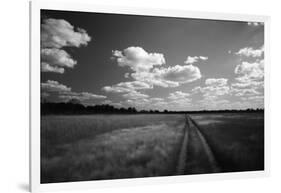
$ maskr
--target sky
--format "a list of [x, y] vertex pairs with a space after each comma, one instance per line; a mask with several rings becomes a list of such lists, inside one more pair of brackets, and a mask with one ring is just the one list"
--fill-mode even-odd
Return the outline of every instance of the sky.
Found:
[[143, 109], [172, 110], [178, 111], [187, 110], [209, 110], [232, 109], [264, 108], [264, 23], [180, 18], [131, 15], [41, 10], [41, 100], [53, 102], [66, 102], [72, 99], [78, 99], [83, 105], [109, 104], [118, 107], [134, 107], [139, 110]]

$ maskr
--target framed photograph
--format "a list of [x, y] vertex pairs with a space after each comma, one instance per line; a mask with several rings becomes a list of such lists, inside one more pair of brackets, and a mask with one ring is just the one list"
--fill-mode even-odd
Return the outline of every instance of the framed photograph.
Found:
[[196, 180], [228, 179], [263, 176], [269, 173], [269, 100], [269, 16], [260, 16], [167, 10], [120, 7], [110, 7], [79, 3], [35, 1], [30, 3], [30, 154], [30, 186], [32, 192], [51, 190], [113, 186], [128, 186], [138, 184], [185, 182]]

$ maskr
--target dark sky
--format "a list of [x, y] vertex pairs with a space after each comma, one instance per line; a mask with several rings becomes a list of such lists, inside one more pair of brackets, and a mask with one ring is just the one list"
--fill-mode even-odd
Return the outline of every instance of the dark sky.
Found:
[[[188, 110], [234, 108], [252, 108], [263, 107], [263, 60], [264, 28], [262, 23], [252, 22], [220, 21], [176, 18], [141, 16], [61, 11], [41, 10], [41, 32], [53, 41], [64, 40], [59, 46], [45, 46], [42, 41], [50, 41], [41, 39], [41, 49], [54, 50], [49, 54], [41, 55], [41, 66], [44, 62], [53, 67], [59, 67], [64, 69], [64, 73], [59, 73], [52, 70], [42, 70], [41, 76], [42, 92], [47, 99], [55, 102], [73, 98], [77, 98], [85, 104], [94, 104], [107, 103], [117, 106], [134, 106], [140, 109], [154, 108], [159, 109]], [[61, 55], [54, 55], [62, 50], [77, 63], [72, 67], [67, 66]], [[128, 87], [131, 82], [150, 85], [146, 88]], [[128, 89], [119, 93], [116, 87], [118, 83], [125, 83], [120, 87]], [[159, 62], [160, 56], [153, 53], [160, 53], [166, 61]], [[81, 39], [80, 34], [89, 36], [90, 40]], [[139, 68], [149, 64], [153, 65], [145, 70]], [[81, 43], [77, 45], [71, 43], [72, 39]], [[72, 90], [60, 89], [64, 85]], [[121, 55], [113, 54], [116, 50], [120, 51]], [[195, 60], [186, 61], [189, 56]], [[56, 81], [55, 85], [51, 85], [52, 81]], [[112, 90], [103, 88], [109, 86]], [[87, 91], [88, 95], [82, 93]], [[70, 24], [70, 28], [65, 23]], [[131, 74], [136, 74], [137, 78]]]

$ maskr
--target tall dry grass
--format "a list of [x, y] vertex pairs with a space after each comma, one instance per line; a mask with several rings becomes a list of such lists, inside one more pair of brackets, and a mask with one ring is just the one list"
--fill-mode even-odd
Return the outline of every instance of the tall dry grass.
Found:
[[154, 176], [172, 175], [174, 171], [177, 155], [181, 140], [184, 120], [184, 116], [180, 115], [94, 115], [90, 116], [52, 116], [42, 117], [41, 138], [41, 183], [77, 181], [124, 178]]

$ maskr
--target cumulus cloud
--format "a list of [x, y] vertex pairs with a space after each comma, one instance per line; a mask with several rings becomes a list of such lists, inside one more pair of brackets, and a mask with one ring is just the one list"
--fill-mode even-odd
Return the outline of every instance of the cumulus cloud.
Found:
[[50, 94], [46, 92], [41, 92], [41, 99], [44, 99], [50, 96]]
[[193, 56], [188, 56], [185, 62], [183, 63], [188, 64], [192, 64], [198, 62], [200, 60], [204, 61], [209, 59], [207, 58], [209, 57], [203, 56], [195, 56], [191, 57]]
[[[134, 79], [134, 81], [126, 82], [122, 82], [112, 86], [107, 86], [103, 87], [103, 90], [109, 92], [122, 93], [129, 92], [133, 90], [151, 89], [155, 86], [166, 87], [177, 87], [182, 84], [192, 82], [196, 80], [201, 78], [201, 73], [199, 68], [191, 64], [185, 65], [178, 65], [167, 67], [162, 67], [165, 63], [165, 59], [163, 54], [157, 53], [150, 53], [146, 52], [143, 48], [139, 47], [128, 47], [122, 51], [116, 50], [112, 52], [114, 60], [116, 58], [117, 64], [121, 67], [127, 67], [133, 72], [124, 74], [126, 78], [130, 77]], [[207, 57], [201, 56], [200, 55], [199, 59], [203, 60], [207, 60]]]
[[251, 88], [232, 88], [231, 91], [233, 95], [238, 96], [249, 96], [258, 95], [261, 93], [256, 90], [257, 89]]
[[264, 76], [264, 60], [263, 60], [256, 62], [252, 63], [246, 62], [242, 62], [242, 64], [237, 65], [234, 72], [236, 73], [234, 74], [242, 75], [238, 78], [239, 80], [240, 78], [241, 82], [252, 79], [258, 80], [262, 80]]
[[55, 94], [58, 98], [62, 99], [66, 99], [68, 100], [73, 99], [77, 99], [81, 101], [95, 99], [104, 99], [108, 97], [101, 95], [99, 95], [87, 92], [73, 92], [71, 88], [56, 81], [52, 80], [47, 80], [46, 82], [42, 83], [41, 84], [41, 89], [42, 91], [41, 96], [44, 96], [45, 98], [50, 96], [50, 94]]
[[[140, 47], [129, 47], [122, 51], [116, 50], [112, 52], [113, 56], [113, 59], [116, 59], [117, 63], [120, 67], [127, 67], [132, 71], [125, 74], [126, 78], [132, 77], [133, 81], [123, 82], [110, 86], [104, 86], [102, 90], [107, 92], [118, 93], [122, 93], [122, 97], [127, 100], [119, 102], [124, 106], [134, 106], [140, 109], [151, 109], [149, 108], [162, 109], [172, 107], [178, 107], [182, 109], [186, 108], [189, 103], [192, 99], [188, 98], [189, 94], [179, 91], [170, 94], [167, 98], [170, 101], [166, 101], [162, 98], [151, 98], [149, 95], [141, 93], [140, 90], [151, 89], [155, 86], [166, 87], [177, 87], [183, 84], [191, 82], [201, 78], [201, 73], [199, 68], [191, 64], [170, 66], [164, 68], [165, 60], [163, 54], [157, 53], [149, 53]], [[199, 60], [207, 60], [207, 57], [201, 56], [200, 55]]]
[[161, 102], [165, 100], [162, 98], [152, 97], [154, 98], [150, 98], [150, 101], [155, 102]]
[[50, 19], [45, 19], [41, 25], [41, 43], [42, 47], [47, 48], [61, 48], [66, 46], [71, 47], [79, 47], [82, 45], [87, 45], [91, 38], [84, 29], [78, 28], [77, 28], [75, 32], [74, 26], [73, 26], [67, 21], [62, 19], [58, 19], [48, 18]]
[[149, 95], [143, 94], [137, 91], [132, 91], [130, 92], [122, 95], [122, 96], [127, 99], [136, 100], [147, 98], [149, 98]]
[[158, 109], [162, 109], [179, 110], [190, 110], [190, 109], [194, 104], [191, 103], [192, 99], [190, 94], [180, 91], [174, 91], [176, 92], [169, 93], [168, 97], [167, 95], [167, 100], [163, 100], [155, 103], [154, 106], [158, 106]]
[[125, 73], [124, 76], [125, 78], [129, 78], [130, 77], [130, 73]]
[[259, 101], [263, 102], [264, 100], [264, 96], [251, 96], [246, 99], [247, 100]]
[[113, 57], [117, 59], [116, 60], [119, 66], [123, 67], [126, 66], [130, 67], [133, 71], [147, 71], [155, 66], [159, 65], [163, 65], [165, 63], [165, 59], [163, 54], [157, 53], [150, 53], [146, 52], [143, 48], [139, 47], [128, 47], [122, 51], [116, 50], [113, 51]]
[[228, 86], [207, 86], [203, 87], [195, 87], [191, 92], [192, 96], [194, 94], [198, 94], [202, 95], [202, 99], [201, 96], [197, 96], [198, 100], [196, 102], [192, 102], [192, 107], [196, 109], [217, 109], [215, 110], [222, 109], [228, 109], [230, 104], [229, 100], [225, 99], [225, 97], [229, 96], [230, 92], [230, 87]]
[[199, 86], [192, 89], [192, 94], [196, 94], [200, 93], [203, 94], [204, 100], [210, 100], [210, 99], [214, 100], [218, 98], [219, 96], [228, 95], [230, 92], [230, 88], [227, 82], [228, 82], [228, 80], [224, 78], [216, 78], [218, 79], [212, 78], [210, 78], [205, 80], [205, 85], [207, 86], [201, 87]]
[[[237, 53], [236, 51], [236, 55], [243, 56], [246, 61], [244, 61], [239, 64], [235, 67], [234, 72], [237, 76], [234, 83], [232, 83], [232, 93], [237, 96], [256, 95], [262, 94], [264, 86], [263, 87], [264, 81], [264, 60], [262, 59], [264, 55], [264, 46], [259, 47], [261, 48], [255, 49], [251, 47], [247, 47], [240, 49]], [[257, 58], [255, 62], [249, 62], [250, 57], [251, 58]], [[259, 25], [254, 23], [253, 23], [250, 25]]]
[[60, 49], [54, 48], [44, 48], [46, 49], [41, 49], [41, 67], [43, 72], [51, 72], [64, 73], [64, 67], [71, 68], [72, 68], [78, 63], [65, 51]]
[[241, 49], [237, 52], [234, 54], [241, 56], [252, 57], [256, 58], [258, 57], [262, 57], [264, 52], [264, 46], [259, 47], [261, 48], [255, 49], [252, 47], [246, 47]]
[[210, 79], [206, 79], [205, 82], [206, 85], [215, 86], [222, 86], [226, 85], [228, 80], [224, 78], [220, 78], [216, 79], [214, 78], [208, 78]]
[[242, 63], [237, 65], [234, 71], [234, 72], [237, 76], [235, 80], [237, 81], [233, 83], [232, 84], [232, 91], [233, 95], [242, 97], [247, 96], [253, 96], [263, 94], [264, 86], [264, 60], [259, 60], [257, 61], [252, 63], [243, 61]]
[[138, 81], [145, 82], [153, 87], [154, 85], [162, 87], [175, 87], [179, 86], [179, 83], [177, 82], [167, 80], [163, 79], [160, 74], [161, 74], [161, 70], [157, 69], [152, 70], [154, 71], [142, 72], [136, 72], [131, 74], [131, 77]]
[[[232, 87], [235, 88], [241, 88], [239, 89], [246, 88], [263, 88], [264, 86], [264, 82], [262, 81], [245, 81], [245, 79], [241, 79], [243, 80], [240, 82], [236, 82], [232, 83]], [[238, 79], [235, 80], [242, 80], [238, 78]]]
[[164, 68], [154, 68], [152, 71], [148, 72], [141, 72], [131, 73], [133, 74], [131, 76], [135, 79], [139, 81], [146, 82], [153, 85], [164, 87], [176, 87], [180, 85], [181, 84], [192, 82], [196, 80], [201, 78], [201, 73], [199, 68], [195, 66], [191, 65], [175, 65], [175, 66]]
[[51, 18], [43, 20], [41, 27], [41, 72], [51, 72], [63, 74], [65, 72], [65, 68], [73, 68], [77, 63], [66, 51], [61, 48], [65, 47], [79, 47], [82, 45], [86, 46], [91, 39], [91, 38], [84, 29], [79, 28], [75, 29], [70, 23], [65, 20], [61, 19], [56, 19]]
[[192, 82], [196, 80], [201, 78], [201, 73], [199, 68], [195, 66], [191, 65], [175, 65], [175, 66], [164, 68], [155, 68], [152, 70], [148, 72], [136, 72], [131, 74], [131, 75], [134, 79], [139, 81], [148, 83], [149, 84], [158, 86], [163, 87], [177, 87], [182, 84]]
[[78, 63], [73, 59], [71, 57], [66, 51], [55, 48], [50, 48], [52, 49], [46, 48], [41, 50], [41, 60], [46, 63], [48, 63], [55, 66], [67, 67], [72, 68]]
[[175, 91], [177, 92], [170, 93], [168, 97], [167, 98], [172, 100], [187, 99], [188, 96], [189, 98], [190, 94], [189, 93], [185, 93], [181, 91]]
[[229, 94], [230, 89], [229, 86], [208, 86], [203, 88], [202, 89], [203, 94], [204, 92], [204, 96], [215, 96], [215, 97], [223, 95]]
[[59, 82], [51, 80], [47, 80], [45, 83], [41, 83], [41, 89], [46, 92], [66, 92], [71, 91], [71, 88], [59, 83]]
[[101, 89], [107, 92], [119, 93], [130, 92], [130, 90], [126, 88], [115, 86], [117, 85], [112, 85], [114, 86], [105, 86]]
[[161, 79], [174, 82], [177, 83], [185, 83], [192, 82], [196, 80], [201, 78], [201, 73], [198, 67], [191, 65], [177, 65], [170, 67], [166, 68], [162, 68], [158, 69], [157, 68], [153, 70], [153, 74], [155, 74], [155, 77]]
[[64, 68], [51, 65], [47, 63], [43, 62], [41, 62], [41, 71], [44, 72], [53, 72], [63, 74], [65, 70], [64, 69]]
[[64, 92], [63, 94], [59, 95], [59, 98], [64, 99], [70, 100], [71, 99], [77, 99], [81, 101], [97, 99], [103, 99], [107, 98], [106, 96], [93, 94], [94, 93], [84, 92], [79, 93], [75, 92]]
[[[239, 108], [243, 109], [248, 108], [260, 108], [263, 104], [263, 96], [261, 96], [261, 91], [251, 88], [254, 86], [260, 87], [260, 83], [236, 82], [232, 84], [229, 84], [229, 80], [225, 78], [210, 78], [205, 80], [205, 85], [196, 87], [189, 93], [187, 93], [180, 91], [171, 92], [166, 98], [151, 98], [148, 96], [132, 97], [128, 97], [128, 100], [121, 102], [122, 106], [134, 106], [139, 109], [157, 109], [162, 110], [166, 109], [175, 110], [187, 110], [210, 109], [228, 109]], [[238, 97], [242, 100], [236, 102], [230, 101], [233, 97]], [[137, 95], [142, 93], [134, 93]]]
[[132, 81], [128, 82], [122, 82], [112, 86], [107, 86], [103, 87], [103, 90], [107, 92], [122, 93], [126, 92], [130, 92], [134, 90], [137, 90], [148, 89], [152, 88], [151, 85], [148, 84], [144, 82], [138, 81]]

